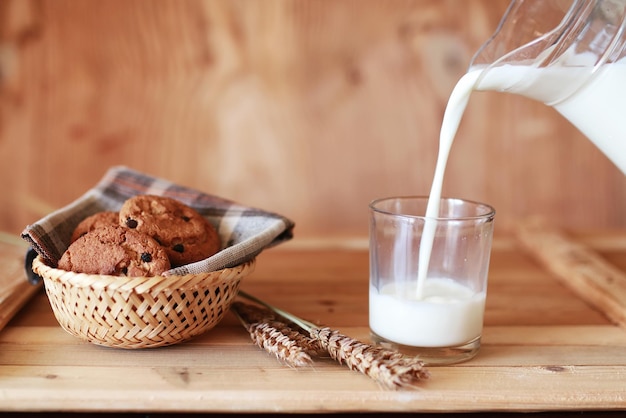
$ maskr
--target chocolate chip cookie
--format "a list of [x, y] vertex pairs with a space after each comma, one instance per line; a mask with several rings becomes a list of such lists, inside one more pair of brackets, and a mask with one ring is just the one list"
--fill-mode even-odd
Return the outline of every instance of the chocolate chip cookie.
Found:
[[177, 200], [166, 197], [150, 195], [139, 195], [126, 200], [119, 212], [119, 218], [120, 224], [150, 236], [163, 246], [170, 260], [172, 267], [174, 267], [202, 260], [216, 253], [221, 247], [219, 235], [209, 221], [192, 208]]
[[104, 226], [119, 225], [119, 216], [118, 212], [110, 211], [105, 211], [103, 212], [99, 212], [86, 218], [77, 225], [73, 232], [70, 242], [73, 242], [80, 237], [93, 230]]
[[104, 226], [93, 230], [80, 237], [70, 245], [61, 258], [58, 264], [59, 269], [81, 273], [123, 276], [155, 276], [160, 275], [172, 267], [164, 248], [151, 237], [135, 230], [118, 225]]

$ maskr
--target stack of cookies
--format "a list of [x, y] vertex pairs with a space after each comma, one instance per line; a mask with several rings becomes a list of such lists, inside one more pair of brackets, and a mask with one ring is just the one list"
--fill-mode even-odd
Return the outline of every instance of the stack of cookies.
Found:
[[209, 221], [192, 208], [177, 200], [167, 197], [151, 195], [137, 195], [126, 200], [118, 212], [108, 211], [97, 213], [83, 220], [74, 230], [70, 245], [59, 260], [58, 269], [80, 273], [123, 276], [157, 276], [172, 268], [202, 260], [218, 252], [222, 245], [217, 231]]

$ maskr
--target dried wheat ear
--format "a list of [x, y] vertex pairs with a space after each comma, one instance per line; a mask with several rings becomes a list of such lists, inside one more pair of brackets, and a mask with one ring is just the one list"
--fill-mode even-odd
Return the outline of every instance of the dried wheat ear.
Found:
[[231, 307], [249, 333], [253, 342], [284, 363], [291, 367], [309, 366], [313, 363], [312, 357], [329, 356], [341, 364], [345, 364], [349, 369], [358, 371], [373, 379], [385, 389], [404, 389], [417, 388], [422, 381], [429, 378], [429, 373], [424, 364], [419, 358], [406, 356], [396, 351], [363, 343], [328, 327], [321, 327], [299, 318], [294, 315], [266, 303], [240, 290], [239, 295], [259, 305], [254, 305], [236, 301]]

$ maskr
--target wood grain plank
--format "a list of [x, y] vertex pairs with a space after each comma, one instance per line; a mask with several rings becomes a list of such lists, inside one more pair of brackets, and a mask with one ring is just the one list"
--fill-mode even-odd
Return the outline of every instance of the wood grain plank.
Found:
[[[48, 335], [46, 341], [28, 342], [32, 337], [22, 334], [13, 334], [19, 341], [2, 340], [6, 345], [0, 359], [4, 365], [23, 366], [64, 366], [69, 369], [94, 365], [94, 358], [98, 358], [97, 365], [103, 367], [142, 367], [147, 368], [157, 365], [165, 367], [184, 367], [192, 357], [194, 368], [207, 367], [217, 370], [257, 369], [257, 367], [269, 370], [285, 367], [281, 363], [252, 344], [243, 329], [237, 329], [236, 332], [211, 335], [196, 340], [190, 344], [150, 351], [114, 350], [87, 343], [77, 344], [76, 339], [68, 335]], [[601, 329], [586, 335], [580, 333], [580, 328], [572, 327], [548, 328], [559, 337], [541, 339], [536, 336], [546, 332], [534, 327], [510, 329], [510, 332], [518, 332], [516, 338], [495, 340], [489, 337], [491, 332], [489, 328], [485, 328], [485, 339], [480, 353], [472, 362], [461, 364], [455, 367], [505, 367], [514, 363], [518, 366], [569, 368], [579, 366], [615, 366], [617, 370], [626, 366], [625, 338], [606, 338], [606, 330]], [[317, 368], [320, 364], [330, 366], [333, 362], [325, 358], [317, 359], [313, 368]], [[354, 338], [359, 338], [358, 330], [347, 328], [341, 330]], [[337, 373], [349, 371], [337, 364]], [[364, 334], [360, 340], [369, 342], [368, 336]], [[37, 330], [30, 328], [29, 334]]]
[[7, 237], [0, 237], [0, 279], [0, 332], [19, 310], [29, 301], [32, 296], [38, 292], [41, 286], [36, 286], [32, 285], [27, 281], [24, 266], [24, 259], [26, 252], [27, 246], [16, 237], [9, 243]]
[[[149, 369], [128, 367], [120, 368], [91, 366], [71, 369], [52, 366], [3, 368], [7, 377], [12, 377], [13, 386], [2, 391], [7, 398], [0, 399], [3, 410], [11, 409], [32, 410], [53, 408], [63, 410], [70, 408], [85, 411], [151, 411], [284, 412], [391, 411], [414, 412], [435, 411], [439, 412], [484, 410], [497, 411], [546, 411], [562, 409], [564, 405], [582, 410], [595, 409], [623, 409], [626, 401], [623, 391], [626, 368], [587, 366], [561, 368], [525, 367], [472, 367], [470, 371], [460, 367], [443, 367], [435, 369], [435, 376], [421, 390], [396, 392], [380, 390], [371, 380], [358, 374], [341, 371], [331, 363], [311, 369], [294, 371], [287, 368], [257, 369], [256, 373], [263, 373], [264, 379], [250, 379], [250, 370], [225, 370], [208, 367], [178, 368], [155, 366]], [[110, 388], [105, 395], [102, 387]], [[120, 380], [120, 373], [127, 377]]]
[[559, 278], [563, 284], [569, 287], [581, 298], [594, 306], [617, 324], [626, 327], [626, 273], [618, 268], [612, 265], [591, 249], [569, 238], [566, 234], [550, 225], [544, 219], [534, 218], [520, 224], [518, 231], [518, 236], [521, 242], [532, 255], [542, 262], [545, 267]]
[[[601, 315], [585, 320], [596, 311], [533, 258], [512, 244], [516, 239], [508, 237], [495, 244], [488, 297], [492, 307], [487, 310], [481, 350], [473, 360], [453, 366], [430, 367], [431, 378], [414, 391], [389, 391], [381, 389], [374, 381], [327, 358], [316, 359], [311, 367], [291, 369], [254, 345], [234, 315], [228, 314], [214, 329], [186, 343], [154, 349], [136, 350], [111, 349], [84, 342], [63, 331], [55, 320], [44, 292], [38, 293], [0, 333], [0, 411], [162, 412], [240, 412], [273, 413], [389, 412], [586, 411], [626, 410], [626, 332]], [[260, 254], [255, 273], [244, 281], [245, 290], [300, 315], [309, 315], [363, 341], [369, 341], [367, 321], [367, 249], [294, 248], [286, 246]], [[612, 251], [603, 240], [602, 251]]]

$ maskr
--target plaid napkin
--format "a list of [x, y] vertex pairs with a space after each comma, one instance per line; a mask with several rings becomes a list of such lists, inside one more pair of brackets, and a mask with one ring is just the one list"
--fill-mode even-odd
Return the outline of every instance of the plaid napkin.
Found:
[[123, 203], [130, 197], [141, 194], [151, 194], [175, 198], [193, 208], [208, 219], [216, 228], [222, 241], [222, 250], [206, 259], [169, 270], [165, 275], [182, 275], [192, 273], [208, 272], [235, 266], [256, 257], [263, 249], [276, 245], [293, 237], [294, 222], [278, 214], [240, 205], [231, 201], [177, 185], [162, 179], [151, 177], [123, 166], [117, 166], [110, 168], [98, 184], [72, 203], [50, 214], [24, 229], [22, 236], [31, 246], [50, 265], [55, 266], [68, 246], [73, 231], [80, 221], [97, 212], [110, 210], [118, 212]]

